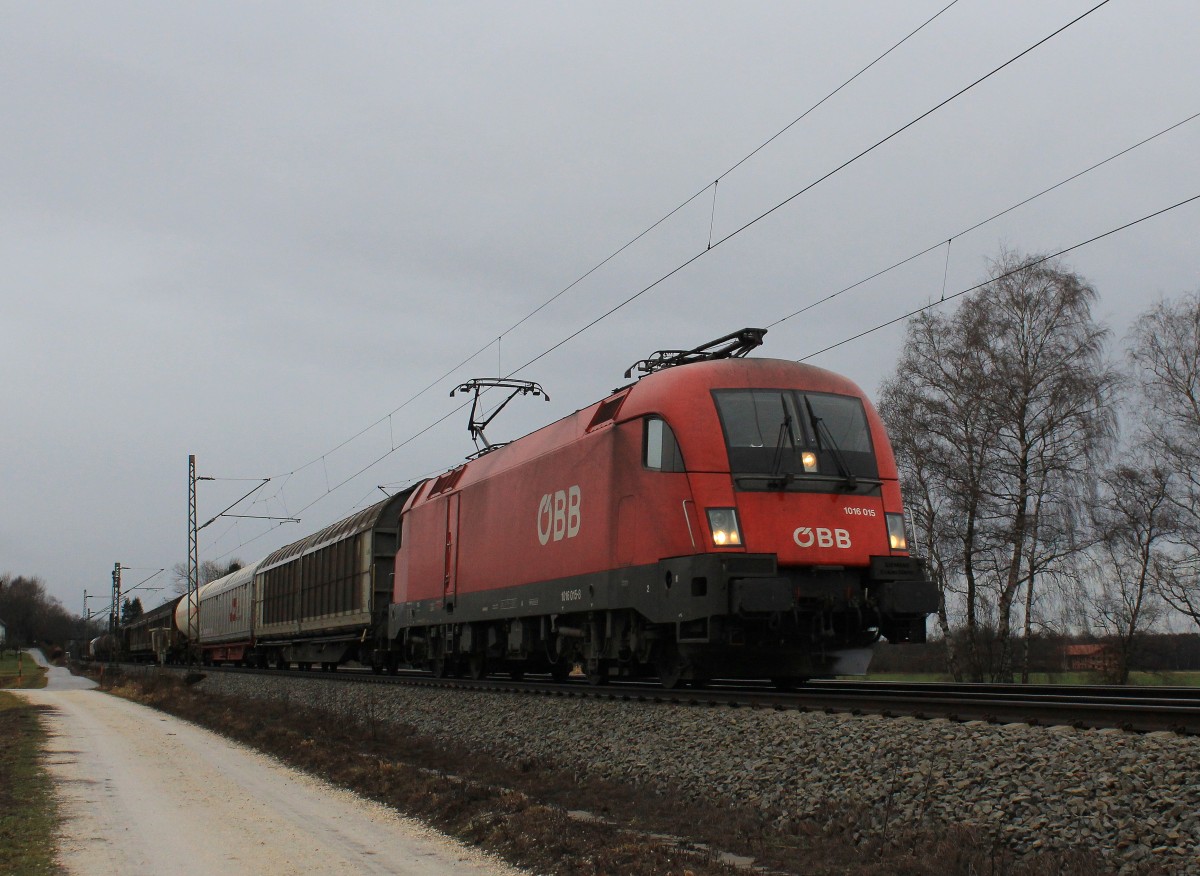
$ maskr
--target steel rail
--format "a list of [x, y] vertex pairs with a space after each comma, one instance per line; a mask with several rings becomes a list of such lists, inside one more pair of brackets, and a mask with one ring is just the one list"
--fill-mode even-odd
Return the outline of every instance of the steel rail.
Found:
[[886, 717], [941, 718], [953, 721], [1122, 730], [1132, 732], [1170, 732], [1185, 735], [1200, 735], [1200, 689], [1172, 688], [1051, 685], [1019, 685], [836, 681], [815, 681], [786, 694], [772, 689], [766, 684], [715, 681], [708, 687], [665, 690], [655, 682], [621, 682], [594, 686], [579, 678], [560, 683], [535, 677], [522, 681], [491, 677], [480, 680], [460, 678], [436, 678], [414, 671], [391, 676], [353, 670], [335, 672], [218, 667], [205, 667], [202, 672], [225, 672], [350, 683], [402, 684], [425, 688], [548, 696], [593, 698], [601, 700], [699, 706], [882, 715]]

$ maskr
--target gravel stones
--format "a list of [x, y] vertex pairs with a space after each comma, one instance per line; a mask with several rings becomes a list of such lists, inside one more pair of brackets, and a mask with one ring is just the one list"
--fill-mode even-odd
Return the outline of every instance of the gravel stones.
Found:
[[1133, 874], [1153, 867], [1200, 876], [1200, 739], [1167, 733], [1135, 734], [1118, 732], [768, 710], [713, 708], [574, 697], [485, 693], [396, 685], [350, 684], [317, 678], [300, 680], [213, 672], [202, 683], [202, 689], [230, 695], [289, 700], [361, 720], [409, 725], [422, 734], [485, 750], [516, 765], [528, 761], [698, 799], [726, 799], [757, 806], [774, 822], [855, 817], [861, 838], [926, 823], [972, 823], [1018, 851], [1083, 847], [1099, 853], [1098, 868]]

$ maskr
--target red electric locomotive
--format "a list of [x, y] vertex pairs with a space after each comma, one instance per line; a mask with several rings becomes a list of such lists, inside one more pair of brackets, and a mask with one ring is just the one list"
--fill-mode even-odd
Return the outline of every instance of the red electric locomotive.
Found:
[[564, 678], [577, 663], [591, 681], [656, 674], [666, 686], [718, 677], [767, 677], [783, 688], [808, 677], [865, 672], [872, 643], [882, 636], [893, 642], [924, 641], [926, 615], [937, 606], [937, 592], [908, 550], [895, 461], [881, 422], [857, 385], [829, 371], [789, 361], [743, 358], [762, 341], [763, 329], [746, 329], [691, 351], [661, 351], [634, 366], [645, 375], [602, 401], [422, 484], [404, 505], [388, 634], [395, 645], [391, 660], [429, 666], [435, 674], [546, 671]]

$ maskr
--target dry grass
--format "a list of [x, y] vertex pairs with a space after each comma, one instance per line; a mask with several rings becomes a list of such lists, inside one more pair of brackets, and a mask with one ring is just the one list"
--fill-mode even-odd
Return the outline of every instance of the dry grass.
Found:
[[[1095, 876], [1105, 872], [1094, 854], [1056, 854], [1020, 859], [985, 835], [961, 828], [905, 827], [892, 830], [883, 838], [856, 842], [870, 813], [832, 809], [823, 822], [799, 821], [773, 828], [758, 810], [714, 800], [711, 806], [684, 805], [670, 795], [583, 778], [527, 760], [515, 768], [483, 753], [462, 750], [396, 725], [356, 724], [290, 704], [256, 701], [250, 710], [240, 701], [199, 693], [168, 675], [120, 681], [113, 692], [177, 715], [276, 756], [283, 761], [388, 804], [447, 833], [488, 850], [517, 865], [542, 874], [622, 874], [637, 876], [732, 874], [739, 871], [706, 851], [713, 848], [749, 857], [769, 872], [821, 876], [881, 876], [885, 874], [988, 876], [993, 874]], [[572, 817], [567, 810], [586, 810], [597, 819]]]
[[31, 657], [23, 654], [19, 656], [14, 652], [5, 652], [0, 655], [0, 688], [17, 689], [32, 689], [45, 687], [46, 682], [46, 671], [37, 665]]
[[38, 876], [57, 873], [53, 862], [56, 815], [50, 778], [38, 763], [44, 732], [37, 718], [38, 708], [9, 694], [0, 693], [0, 873]]

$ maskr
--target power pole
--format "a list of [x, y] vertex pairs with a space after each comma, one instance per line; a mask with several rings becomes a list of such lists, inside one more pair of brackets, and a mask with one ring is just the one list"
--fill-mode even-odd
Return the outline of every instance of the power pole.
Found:
[[188, 493], [189, 497], [188, 520], [188, 578], [186, 602], [188, 662], [192, 664], [198, 644], [198, 574], [198, 543], [196, 478], [196, 458], [194, 454], [189, 456], [189, 470]]
[[297, 518], [283, 518], [267, 516], [228, 514], [232, 509], [268, 483], [272, 478], [262, 478], [260, 483], [202, 525], [197, 525], [197, 482], [219, 480], [213, 477], [198, 477], [196, 473], [196, 455], [189, 455], [189, 467], [188, 550], [187, 638], [189, 645], [189, 663], [194, 663], [199, 653], [199, 601], [198, 597], [199, 583], [198, 532], [223, 517], [300, 522]]
[[115, 637], [119, 631], [119, 613], [121, 594], [121, 564], [119, 561], [114, 564], [112, 575], [112, 599], [109, 624], [110, 632]]

